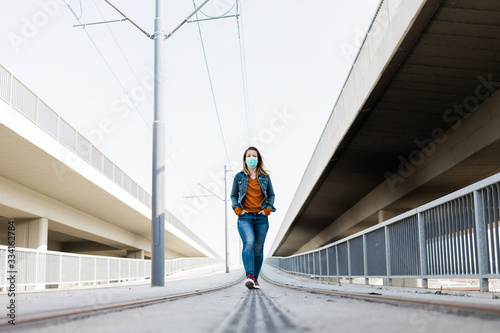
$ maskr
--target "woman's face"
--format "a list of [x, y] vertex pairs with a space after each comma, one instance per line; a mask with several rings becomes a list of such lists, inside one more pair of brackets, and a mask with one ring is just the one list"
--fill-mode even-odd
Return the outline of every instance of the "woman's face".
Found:
[[256, 151], [254, 150], [248, 150], [246, 154], [245, 159], [250, 157], [254, 157], [258, 159], [258, 155]]

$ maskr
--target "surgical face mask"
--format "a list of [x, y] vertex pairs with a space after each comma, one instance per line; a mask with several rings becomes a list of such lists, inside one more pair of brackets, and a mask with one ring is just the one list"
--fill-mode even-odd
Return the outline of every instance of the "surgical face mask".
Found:
[[247, 158], [246, 159], [246, 163], [249, 168], [253, 168], [256, 167], [258, 163], [258, 159], [255, 157], [249, 157]]

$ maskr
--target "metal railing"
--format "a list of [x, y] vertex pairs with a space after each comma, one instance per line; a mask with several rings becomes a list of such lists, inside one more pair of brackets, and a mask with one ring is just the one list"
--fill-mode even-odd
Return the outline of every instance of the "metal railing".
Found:
[[[0, 99], [3, 100], [27, 118], [77, 155], [138, 200], [151, 209], [151, 195], [135, 182], [116, 165], [93, 145], [88, 140], [65, 121], [28, 88], [4, 67], [0, 64]], [[218, 256], [212, 249], [170, 212], [166, 211], [166, 222], [172, 225], [214, 256]]]
[[421, 279], [423, 288], [428, 286], [428, 279], [441, 278], [470, 278], [479, 279], [480, 291], [488, 291], [488, 278], [500, 278], [500, 230], [499, 226], [500, 206], [500, 173], [400, 215], [380, 224], [316, 250], [288, 257], [271, 257], [266, 259], [267, 263], [289, 272], [325, 277], [348, 278], [364, 278], [367, 284], [369, 278], [384, 278], [389, 285], [392, 278], [402, 278]]
[[[14, 277], [16, 287], [32, 287], [45, 288], [45, 286], [76, 286], [118, 282], [147, 280], [151, 277], [151, 260], [134, 259], [85, 255], [51, 251], [40, 251], [32, 249], [14, 247], [0, 246], [0, 287], [4, 290], [11, 285], [9, 277]], [[169, 275], [184, 270], [224, 263], [224, 258], [182, 258], [165, 261], [165, 274]]]

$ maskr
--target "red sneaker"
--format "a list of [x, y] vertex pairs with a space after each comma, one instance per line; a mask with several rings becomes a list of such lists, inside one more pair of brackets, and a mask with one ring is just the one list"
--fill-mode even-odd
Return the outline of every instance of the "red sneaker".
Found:
[[255, 287], [255, 279], [253, 275], [254, 274], [248, 274], [245, 281], [245, 286], [249, 289], [254, 289]]
[[256, 278], [254, 276], [254, 288], [256, 289], [260, 289], [260, 286]]

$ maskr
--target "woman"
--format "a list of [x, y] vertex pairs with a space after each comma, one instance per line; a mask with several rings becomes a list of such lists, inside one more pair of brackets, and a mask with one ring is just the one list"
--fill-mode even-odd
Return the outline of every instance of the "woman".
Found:
[[268, 224], [268, 217], [270, 213], [277, 210], [273, 207], [275, 196], [270, 178], [264, 167], [261, 154], [256, 147], [248, 147], [244, 153], [243, 158], [243, 170], [235, 175], [231, 195], [232, 207], [238, 217], [238, 230], [243, 243], [242, 256], [244, 266], [246, 274], [245, 286], [250, 289], [259, 289], [258, 277], [263, 263], [264, 255], [264, 244], [269, 225]]

